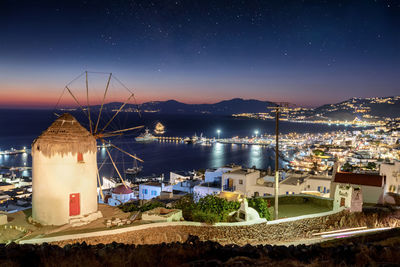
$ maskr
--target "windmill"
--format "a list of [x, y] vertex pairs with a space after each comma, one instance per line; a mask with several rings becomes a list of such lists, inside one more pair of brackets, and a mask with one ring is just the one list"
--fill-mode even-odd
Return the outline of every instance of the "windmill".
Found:
[[[126, 86], [112, 73], [94, 72], [85, 71], [67, 84], [65, 86], [60, 96], [54, 109], [57, 110], [79, 110], [83, 114], [82, 125], [86, 125], [87, 129], [94, 138], [103, 144], [103, 147], [106, 151], [107, 155], [124, 186], [128, 187], [118, 168], [116, 163], [111, 154], [109, 148], [115, 149], [116, 151], [136, 160], [143, 162], [143, 160], [134, 155], [111, 142], [110, 138], [117, 137], [142, 128], [145, 126], [135, 126], [126, 128], [116, 127], [114, 123], [118, 116], [128, 104], [133, 104], [137, 105], [134, 93]], [[97, 101], [93, 99], [95, 91], [90, 88], [91, 81], [88, 76], [96, 76], [98, 75], [107, 77], [105, 84], [99, 86], [101, 94], [98, 95]], [[121, 94], [109, 91], [114, 88], [117, 84], [127, 95], [122, 102], [113, 102], [114, 106], [111, 111], [105, 111], [108, 100], [115, 101], [119, 99]], [[100, 194], [103, 200], [104, 200], [100, 178], [100, 169], [104, 166], [107, 156], [102, 163], [97, 165], [97, 178], [100, 189]], [[65, 95], [70, 97], [67, 101], [67, 108], [61, 108], [60, 103], [65, 99]], [[107, 120], [103, 120], [105, 116], [110, 116]], [[108, 130], [114, 124], [114, 130]], [[55, 114], [58, 118], [61, 115], [55, 112]], [[95, 86], [98, 81], [94, 81], [93, 83]], [[135, 113], [140, 111], [136, 108]], [[86, 119], [87, 123], [83, 123]]]

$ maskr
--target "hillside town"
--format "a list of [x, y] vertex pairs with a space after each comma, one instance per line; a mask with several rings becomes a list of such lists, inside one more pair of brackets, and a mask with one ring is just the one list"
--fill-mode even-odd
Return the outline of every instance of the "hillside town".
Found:
[[[400, 111], [398, 107], [400, 103], [400, 96], [395, 96], [391, 97], [383, 97], [361, 98], [354, 97], [345, 101], [339, 103], [324, 105], [316, 108], [294, 107], [288, 108], [282, 115], [282, 120], [291, 122], [302, 123], [311, 123], [331, 125], [337, 125], [361, 127], [374, 126], [385, 126], [388, 124], [400, 124]], [[275, 118], [273, 112], [259, 112], [255, 113], [238, 113], [231, 115], [240, 118], [248, 118], [266, 120]]]
[[[388, 125], [360, 130], [311, 134], [307, 133], [303, 134], [296, 133], [282, 134], [280, 138], [280, 144], [283, 155], [282, 166], [278, 188], [280, 195], [291, 195], [304, 194], [334, 199], [338, 185], [347, 185], [361, 189], [363, 196], [363, 201], [367, 204], [398, 204], [400, 191], [400, 132], [397, 124], [386, 124]], [[123, 183], [119, 177], [101, 177], [101, 181], [97, 185], [97, 198], [99, 202], [113, 206], [118, 206], [131, 201], [158, 199], [176, 199], [186, 194], [192, 194], [199, 198], [210, 194], [217, 195], [223, 192], [234, 192], [249, 197], [270, 196], [274, 195], [275, 182], [273, 170], [269, 169], [265, 170], [247, 166], [239, 166], [234, 163], [226, 166], [218, 166], [201, 171], [174, 172], [172, 169], [169, 174], [163, 174], [157, 179], [148, 180], [138, 177], [133, 180], [128, 180]], [[0, 176], [0, 210], [7, 213], [15, 212], [31, 208], [32, 198], [32, 178], [16, 174], [23, 172], [14, 171], [4, 172]], [[260, 145], [261, 140], [269, 140], [268, 144], [274, 147], [273, 136], [264, 135], [247, 140], [248, 145]], [[215, 142], [227, 143], [228, 139], [219, 139]]]

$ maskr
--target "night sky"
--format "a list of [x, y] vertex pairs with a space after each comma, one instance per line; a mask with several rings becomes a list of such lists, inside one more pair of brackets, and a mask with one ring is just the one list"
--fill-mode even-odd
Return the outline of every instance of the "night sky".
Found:
[[286, 101], [305, 106], [316, 106], [327, 103], [334, 103], [354, 96], [363, 97], [400, 95], [400, 1], [375, 1], [371, 0], [349, 1], [222, 1], [148, 1], [23, 1], [1, 0], [0, 5], [0, 107], [13, 106], [53, 106], [65, 84], [84, 70], [111, 72], [136, 92], [138, 102], [173, 99], [189, 103], [211, 103], [236, 97], [276, 101]]

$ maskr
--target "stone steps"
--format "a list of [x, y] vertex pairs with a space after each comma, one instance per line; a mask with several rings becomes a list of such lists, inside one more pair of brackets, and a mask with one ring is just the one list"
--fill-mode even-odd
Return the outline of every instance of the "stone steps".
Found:
[[100, 218], [103, 217], [102, 213], [99, 211], [83, 216], [81, 215], [71, 217], [69, 221], [69, 223], [72, 227], [76, 227], [88, 224], [91, 222]]

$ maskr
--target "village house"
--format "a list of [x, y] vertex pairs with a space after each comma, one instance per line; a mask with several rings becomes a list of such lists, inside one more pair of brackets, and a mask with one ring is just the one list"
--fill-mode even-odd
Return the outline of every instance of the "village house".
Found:
[[379, 170], [380, 175], [385, 176], [386, 178], [386, 185], [384, 190], [386, 194], [388, 192], [400, 194], [400, 161], [396, 161], [392, 163], [381, 163], [380, 166], [380, 172]]
[[362, 192], [363, 202], [371, 204], [378, 204], [380, 197], [384, 194], [385, 177], [377, 174], [359, 173], [338, 172], [334, 174], [334, 176], [330, 188], [330, 197], [334, 198], [337, 185], [350, 186], [356, 188], [360, 188]]
[[146, 200], [152, 199], [157, 197], [161, 195], [161, 192], [172, 192], [173, 188], [174, 187], [170, 184], [161, 183], [153, 182], [148, 182], [139, 185], [139, 199]]
[[193, 191], [195, 199], [198, 199], [211, 194], [219, 194], [222, 190], [223, 192], [222, 183], [222, 175], [227, 172], [241, 169], [241, 166], [235, 165], [231, 164], [233, 165], [229, 165], [215, 169], [207, 169], [205, 173], [205, 176], [204, 183], [194, 186]]
[[125, 186], [126, 185], [121, 184], [111, 190], [111, 196], [108, 195], [106, 198], [106, 202], [111, 206], [117, 206], [132, 200], [136, 199], [134, 192], [130, 188]]
[[[265, 196], [274, 194], [275, 177], [273, 176], [266, 175], [266, 172], [254, 169], [237, 169], [233, 171], [224, 173], [222, 176], [223, 186], [224, 191], [232, 191], [239, 192], [249, 197]], [[306, 173], [302, 173], [298, 174], [294, 173], [286, 174], [282, 173], [282, 178], [279, 183], [279, 194], [282, 195], [308, 193], [316, 194], [320, 196], [327, 197], [329, 196], [331, 177], [330, 175], [313, 175]]]

